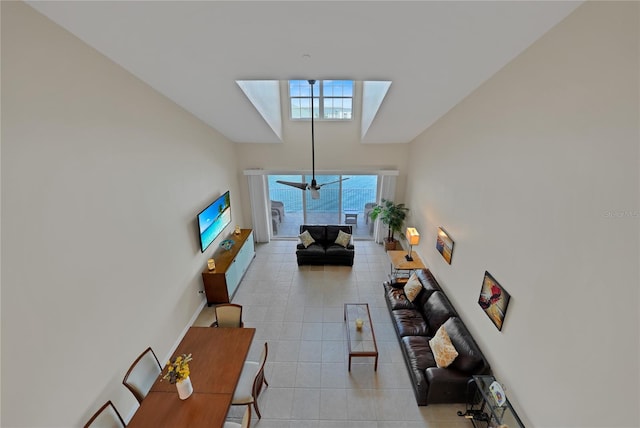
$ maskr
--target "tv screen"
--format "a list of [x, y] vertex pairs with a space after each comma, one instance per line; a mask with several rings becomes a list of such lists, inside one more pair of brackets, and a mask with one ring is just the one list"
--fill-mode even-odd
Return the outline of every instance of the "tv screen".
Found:
[[231, 221], [231, 216], [229, 190], [198, 214], [197, 219], [198, 223], [201, 251], [204, 252], [209, 246], [220, 234]]

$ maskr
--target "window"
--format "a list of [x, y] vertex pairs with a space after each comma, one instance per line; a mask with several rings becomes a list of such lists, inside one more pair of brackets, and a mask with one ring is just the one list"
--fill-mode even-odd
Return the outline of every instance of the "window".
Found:
[[[335, 120], [352, 120], [353, 92], [353, 81], [349, 80], [322, 80], [316, 82], [313, 86], [313, 100], [314, 118], [318, 119]], [[310, 97], [311, 87], [307, 80], [291, 80], [289, 83], [289, 91], [291, 110], [291, 119], [309, 119], [311, 116], [311, 102]]]

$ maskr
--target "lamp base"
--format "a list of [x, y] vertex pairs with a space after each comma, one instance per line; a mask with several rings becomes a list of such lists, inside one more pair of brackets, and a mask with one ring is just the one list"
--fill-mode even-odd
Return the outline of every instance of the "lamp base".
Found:
[[411, 256], [407, 254], [405, 257], [406, 260], [408, 261], [412, 261], [414, 260]]

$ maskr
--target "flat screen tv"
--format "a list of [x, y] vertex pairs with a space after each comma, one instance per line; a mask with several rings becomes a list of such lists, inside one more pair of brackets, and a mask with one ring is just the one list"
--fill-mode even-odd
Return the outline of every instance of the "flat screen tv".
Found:
[[227, 191], [197, 215], [197, 220], [198, 224], [201, 250], [203, 253], [209, 246], [220, 234], [229, 223], [230, 225], [231, 219], [230, 200], [229, 191]]

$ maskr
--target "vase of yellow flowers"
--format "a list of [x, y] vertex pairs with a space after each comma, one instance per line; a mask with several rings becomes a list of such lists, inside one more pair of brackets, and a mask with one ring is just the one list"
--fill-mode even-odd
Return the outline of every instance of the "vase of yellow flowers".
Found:
[[188, 363], [192, 360], [191, 354], [182, 354], [167, 362], [166, 368], [167, 372], [163, 375], [163, 379], [168, 380], [171, 384], [175, 384], [178, 392], [179, 398], [183, 400], [188, 398], [193, 392], [193, 388], [189, 376], [190, 372]]

